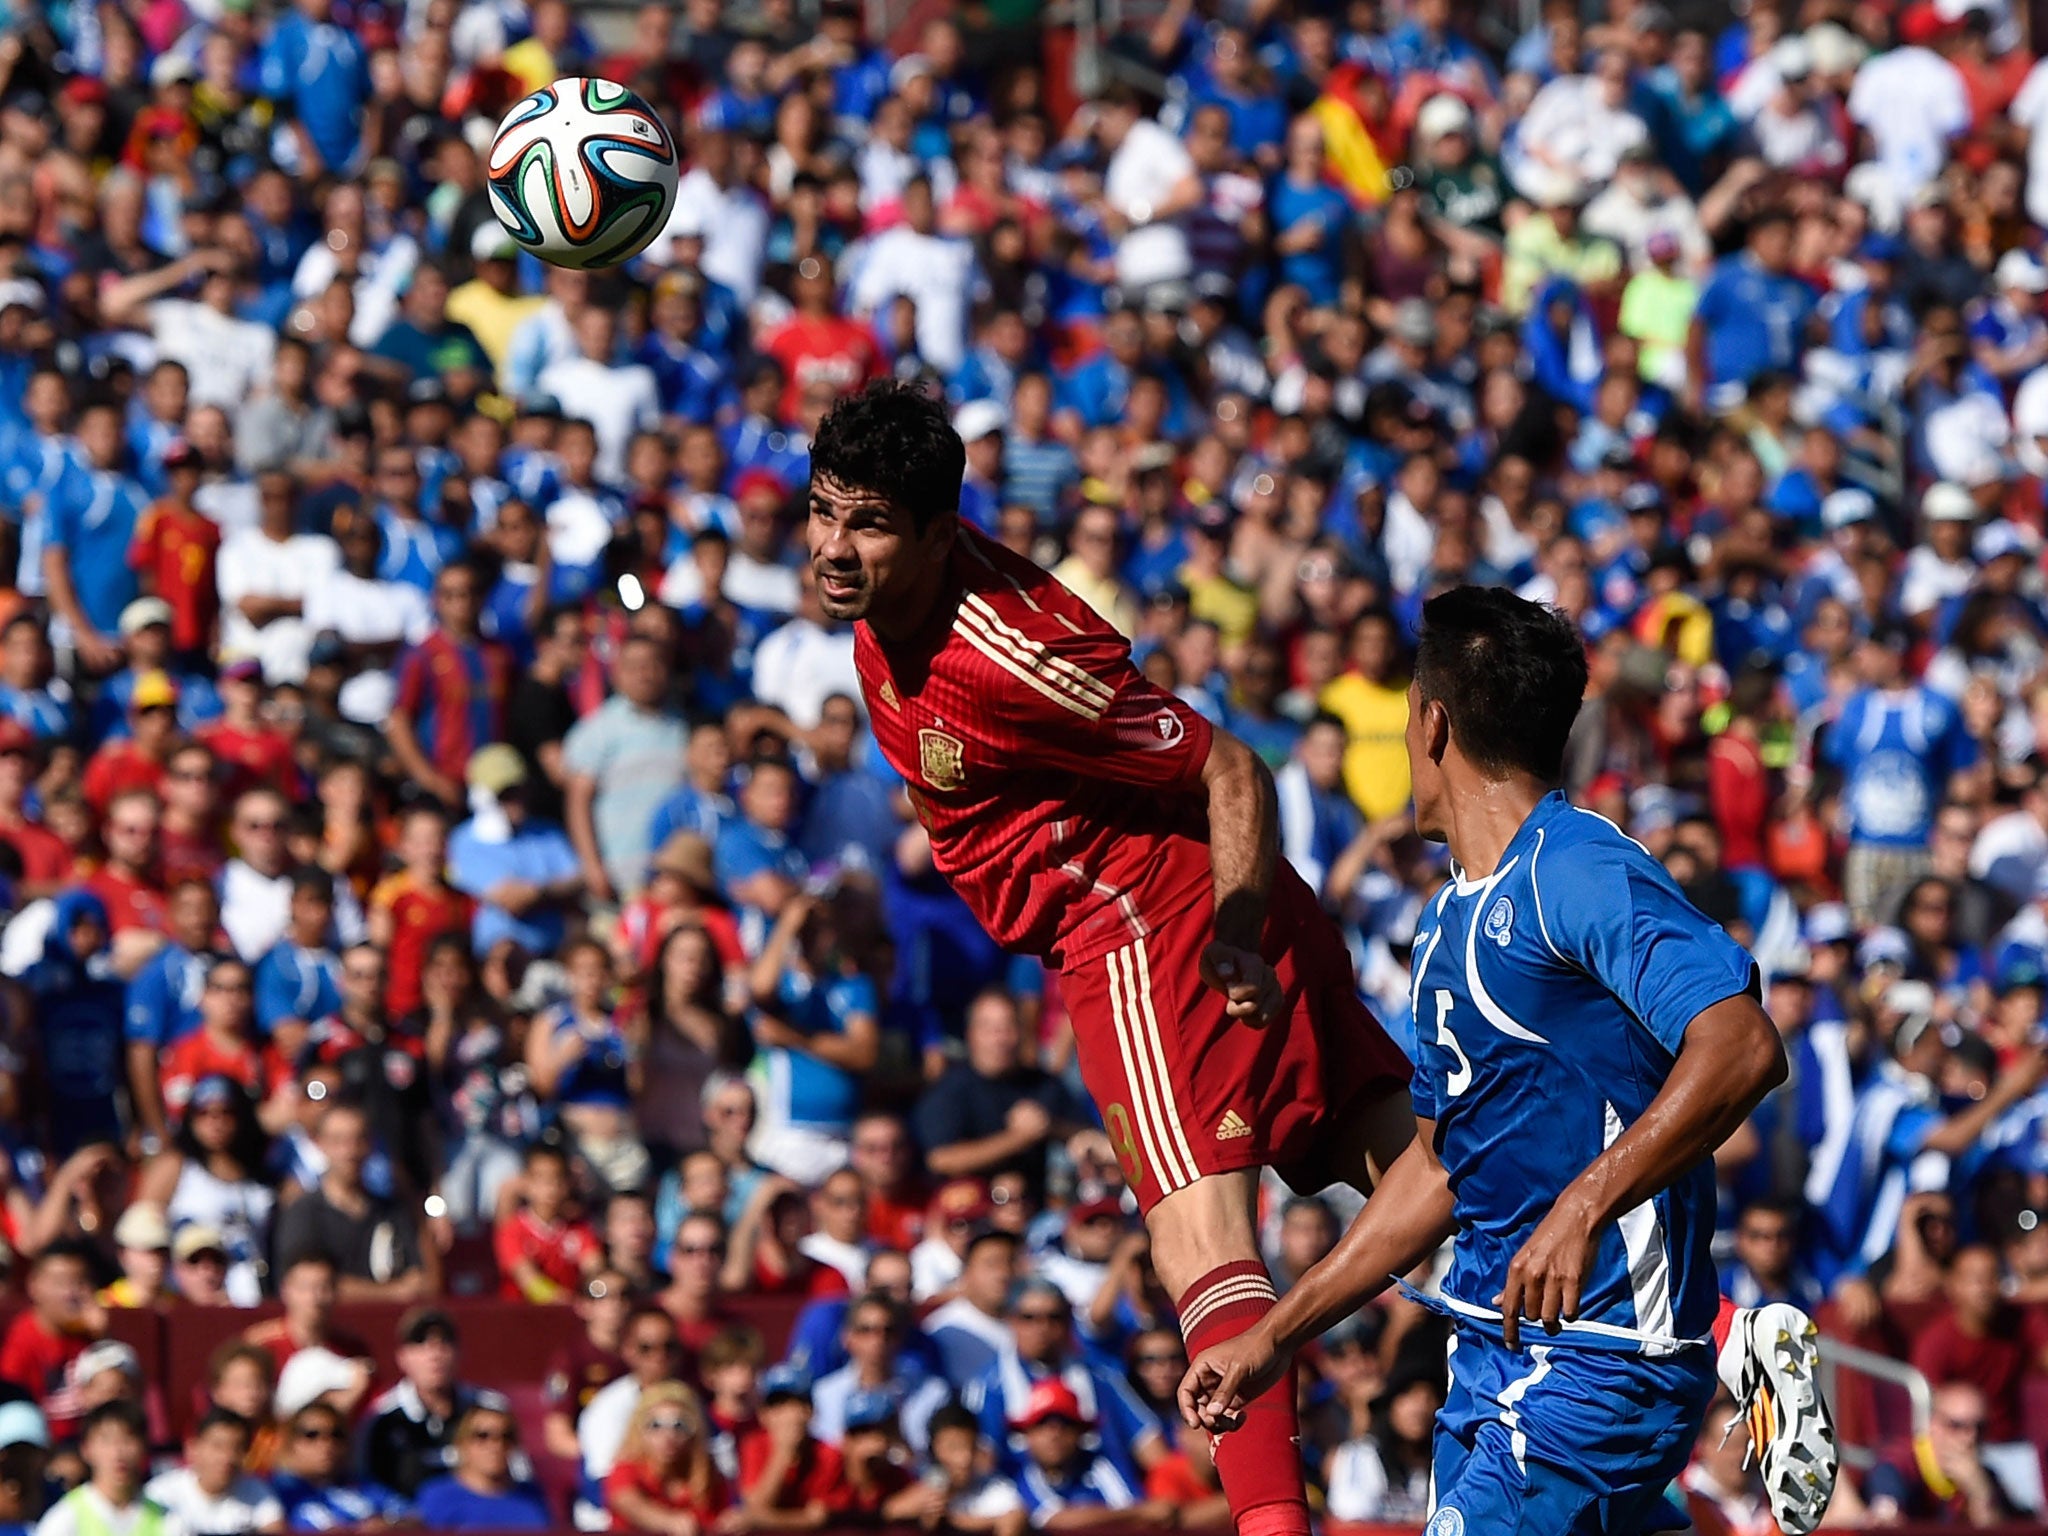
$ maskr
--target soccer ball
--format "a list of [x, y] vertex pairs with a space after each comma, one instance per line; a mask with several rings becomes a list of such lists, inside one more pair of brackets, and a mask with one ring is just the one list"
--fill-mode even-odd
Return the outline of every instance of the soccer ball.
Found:
[[548, 262], [571, 269], [618, 266], [644, 250], [665, 227], [677, 195], [680, 156], [670, 130], [644, 99], [622, 86], [602, 79], [564, 78], [524, 98], [503, 118], [492, 143], [485, 168], [494, 212], [515, 241]]

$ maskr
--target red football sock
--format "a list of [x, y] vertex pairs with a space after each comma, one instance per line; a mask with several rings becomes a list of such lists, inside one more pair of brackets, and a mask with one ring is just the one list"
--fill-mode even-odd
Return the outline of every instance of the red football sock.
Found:
[[1734, 1316], [1738, 1309], [1731, 1299], [1724, 1295], [1719, 1298], [1719, 1310], [1712, 1326], [1712, 1336], [1717, 1352], [1726, 1346], [1731, 1333]]
[[[1304, 1489], [1294, 1375], [1291, 1367], [1281, 1382], [1249, 1405], [1241, 1426], [1215, 1438], [1213, 1450], [1216, 1466], [1239, 1536], [1310, 1536], [1309, 1513]], [[1180, 1297], [1178, 1310], [1189, 1355], [1246, 1331], [1277, 1303], [1273, 1285], [1262, 1263], [1241, 1260], [1209, 1270]]]

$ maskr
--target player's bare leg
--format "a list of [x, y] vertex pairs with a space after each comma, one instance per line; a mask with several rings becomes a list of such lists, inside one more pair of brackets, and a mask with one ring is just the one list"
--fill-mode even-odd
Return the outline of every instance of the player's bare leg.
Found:
[[[1276, 1305], [1276, 1294], [1256, 1241], [1256, 1209], [1260, 1169], [1206, 1175], [1161, 1199], [1147, 1217], [1155, 1270], [1175, 1299], [1189, 1355], [1246, 1331]], [[1292, 1373], [1247, 1408], [1241, 1425], [1215, 1440], [1214, 1459], [1238, 1531], [1244, 1536], [1309, 1536], [1309, 1514], [1303, 1482], [1295, 1385]]]

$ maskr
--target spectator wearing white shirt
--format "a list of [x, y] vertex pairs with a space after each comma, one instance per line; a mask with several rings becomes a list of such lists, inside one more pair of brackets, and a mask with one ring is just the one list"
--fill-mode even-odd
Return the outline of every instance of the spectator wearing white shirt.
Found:
[[[102, 317], [107, 325], [133, 325], [147, 318], [159, 358], [178, 362], [188, 371], [188, 404], [237, 407], [269, 383], [277, 335], [270, 327], [236, 317], [235, 306], [241, 284], [240, 264], [229, 251], [208, 247], [154, 272], [117, 282], [103, 300]], [[171, 297], [196, 275], [201, 282], [196, 300]]]
[[[1871, 55], [1858, 70], [1845, 107], [1851, 120], [1869, 132], [1877, 152], [1877, 162], [1902, 203], [1937, 176], [1948, 162], [1952, 142], [1968, 130], [1972, 116], [1964, 77], [1947, 59], [1926, 47], [1911, 45]], [[2038, 113], [2039, 89], [2030, 108]]]
[[185, 1465], [161, 1474], [146, 1484], [144, 1495], [184, 1522], [189, 1530], [211, 1536], [239, 1536], [246, 1532], [274, 1532], [284, 1530], [283, 1504], [263, 1481], [242, 1471], [252, 1437], [252, 1425], [238, 1414], [215, 1407], [201, 1417], [185, 1441]]
[[[692, 168], [681, 180], [667, 227], [649, 249], [649, 258], [664, 265], [691, 267], [730, 290], [743, 306], [751, 303], [758, 292], [770, 222], [768, 208], [758, 192], [737, 173], [731, 134], [722, 128], [698, 127], [690, 144]], [[701, 242], [701, 252], [693, 262], [689, 251], [677, 251], [676, 242]]]
[[289, 921], [291, 889], [291, 859], [285, 835], [286, 803], [278, 793], [265, 789], [246, 792], [234, 805], [230, 837], [239, 854], [224, 867], [220, 879], [220, 922], [236, 954], [251, 965], [268, 953], [285, 935]]
[[588, 421], [596, 433], [598, 449], [597, 471], [601, 479], [615, 482], [624, 474], [626, 449], [635, 432], [657, 426], [661, 416], [658, 387], [651, 369], [637, 363], [616, 363], [617, 319], [611, 310], [594, 306], [585, 309], [573, 322], [577, 354], [553, 363], [538, 376], [539, 389], [558, 400], [566, 417]]
[[524, 402], [540, 392], [539, 376], [554, 364], [578, 355], [574, 323], [589, 306], [589, 273], [582, 271], [550, 266], [545, 276], [547, 295], [541, 306], [514, 328], [502, 370], [504, 386], [514, 399]]
[[802, 594], [796, 616], [761, 640], [755, 651], [753, 680], [755, 697], [782, 710], [800, 730], [810, 731], [819, 725], [826, 699], [839, 695], [858, 700], [860, 696], [852, 627], [827, 620], [817, 597], [815, 579], [808, 565], [799, 570]]
[[1603, 50], [1590, 75], [1560, 77], [1542, 88], [1532, 100], [1505, 158], [1510, 178], [1522, 193], [1540, 202], [1561, 179], [1584, 185], [1602, 185], [1613, 177], [1625, 152], [1648, 137], [1646, 125], [1628, 107], [1630, 62], [1622, 49]]
[[226, 656], [259, 658], [269, 683], [298, 682], [305, 678], [314, 632], [304, 619], [307, 596], [333, 575], [340, 563], [340, 551], [331, 538], [296, 531], [297, 481], [281, 468], [257, 476], [258, 525], [230, 535], [223, 544], [216, 562], [216, 582], [221, 604], [221, 651]]
[[1900, 578], [1899, 610], [1909, 618], [1918, 619], [1933, 613], [1945, 600], [1966, 591], [1977, 573], [1971, 554], [1971, 530], [1979, 511], [1970, 492], [1952, 482], [1938, 481], [1922, 497], [1920, 512], [1925, 541], [1909, 550]]
[[336, 523], [342, 566], [308, 589], [302, 603], [305, 624], [315, 637], [329, 631], [343, 643], [352, 674], [342, 688], [338, 702], [342, 715], [364, 724], [379, 724], [387, 716], [397, 694], [391, 668], [403, 647], [426, 638], [434, 623], [426, 592], [409, 582], [385, 579], [377, 574], [384, 543], [382, 531], [370, 516], [358, 513]]
[[919, 175], [905, 185], [900, 202], [903, 221], [869, 241], [853, 282], [849, 305], [856, 314], [872, 319], [898, 296], [908, 297], [916, 308], [915, 337], [918, 355], [945, 377], [957, 372], [966, 358], [968, 314], [977, 267], [971, 242], [936, 235], [936, 207], [932, 185]]
[[323, 206], [325, 236], [308, 249], [295, 270], [291, 286], [294, 297], [303, 302], [319, 298], [338, 280], [349, 284], [355, 305], [346, 340], [367, 350], [382, 336], [397, 312], [398, 302], [421, 255], [411, 235], [397, 232], [374, 238], [368, 226], [364, 193], [360, 184], [344, 181], [333, 186]]
[[1133, 290], [1158, 282], [1186, 279], [1192, 273], [1192, 255], [1180, 219], [1205, 203], [1207, 192], [1195, 161], [1178, 137], [1143, 113], [1136, 92], [1127, 86], [1114, 87], [1098, 102], [1094, 136], [1108, 158], [1103, 185], [1103, 197], [1129, 227], [1116, 252], [1116, 272], [1119, 282]]

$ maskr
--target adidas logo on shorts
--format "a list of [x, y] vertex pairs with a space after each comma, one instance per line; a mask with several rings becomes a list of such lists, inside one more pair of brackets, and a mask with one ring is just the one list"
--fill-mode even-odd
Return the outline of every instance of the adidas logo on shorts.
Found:
[[1217, 1140], [1226, 1141], [1246, 1137], [1252, 1135], [1252, 1128], [1234, 1109], [1226, 1112], [1216, 1129], [1215, 1135]]

